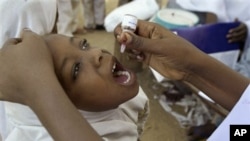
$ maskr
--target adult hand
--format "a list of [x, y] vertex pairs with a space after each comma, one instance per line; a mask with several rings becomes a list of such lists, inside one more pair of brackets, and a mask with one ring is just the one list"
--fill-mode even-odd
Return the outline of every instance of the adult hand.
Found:
[[54, 71], [53, 66], [52, 57], [44, 41], [41, 36], [39, 36], [28, 29], [24, 29], [20, 39], [11, 39], [7, 40], [0, 51], [0, 67], [1, 65], [0, 74], [0, 100], [15, 102], [23, 104], [26, 104], [32, 100], [33, 95], [42, 88], [44, 83], [46, 83], [48, 77], [53, 76]]
[[[227, 35], [228, 41], [229, 43], [238, 42], [245, 42], [246, 38], [247, 38], [247, 34], [248, 30], [246, 24], [242, 22], [240, 22], [240, 25], [232, 29], [230, 29]], [[236, 21], [234, 22], [239, 22], [236, 18]]]
[[127, 51], [131, 52], [130, 57], [139, 60], [137, 61], [142, 61], [147, 64], [166, 77], [175, 80], [183, 80], [188, 76], [190, 67], [195, 63], [196, 56], [203, 53], [187, 41], [177, 36], [170, 31], [154, 23], [139, 20], [137, 28], [135, 34], [128, 32], [122, 32], [120, 24], [116, 27], [114, 32], [117, 37], [118, 42], [125, 44], [127, 45]]
[[[134, 53], [135, 58], [148, 64], [164, 76], [170, 79], [175, 80], [183, 80], [191, 84], [200, 90], [205, 93], [216, 102], [226, 109], [230, 110], [238, 100], [241, 95], [248, 85], [249, 84], [249, 80], [233, 70], [229, 68], [214, 58], [206, 54], [190, 43], [184, 39], [176, 35], [170, 31], [156, 24], [144, 21], [139, 21], [137, 29], [135, 34], [128, 32], [122, 33], [120, 25], [116, 26], [115, 33], [119, 42], [127, 45], [127, 49]], [[136, 55], [132, 50], [136, 50]], [[228, 81], [229, 75], [231, 81]]]

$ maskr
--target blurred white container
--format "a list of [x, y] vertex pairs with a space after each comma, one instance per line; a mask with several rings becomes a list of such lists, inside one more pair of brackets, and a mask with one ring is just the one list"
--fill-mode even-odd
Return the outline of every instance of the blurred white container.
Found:
[[162, 9], [157, 12], [154, 17], [149, 20], [152, 22], [154, 22], [159, 24], [163, 26], [168, 29], [171, 29], [185, 27], [190, 27], [196, 25], [199, 21], [199, 20], [198, 16], [191, 12], [184, 10], [172, 8], [164, 8], [166, 9]]

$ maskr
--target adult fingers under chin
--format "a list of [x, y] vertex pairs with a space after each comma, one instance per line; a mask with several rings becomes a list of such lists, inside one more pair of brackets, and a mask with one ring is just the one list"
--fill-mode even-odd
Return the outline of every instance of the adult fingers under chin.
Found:
[[143, 54], [138, 54], [128, 53], [127, 58], [128, 56], [128, 60], [135, 60], [139, 62], [143, 62], [145, 58]]
[[146, 55], [143, 53], [139, 54], [136, 55], [134, 54], [128, 57], [131, 59], [133, 59], [137, 61], [137, 62], [141, 62], [145, 64], [146, 65], [150, 65], [149, 62], [150, 64], [151, 55], [153, 54], [148, 54]]

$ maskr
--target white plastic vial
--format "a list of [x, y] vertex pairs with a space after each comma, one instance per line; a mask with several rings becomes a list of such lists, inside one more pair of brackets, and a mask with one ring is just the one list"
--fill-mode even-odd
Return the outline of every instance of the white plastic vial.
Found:
[[[124, 15], [121, 25], [123, 33], [125, 31], [135, 32], [137, 24], [137, 17], [136, 17], [132, 15], [127, 14], [125, 15]], [[120, 51], [122, 54], [125, 50], [126, 46], [127, 45], [123, 44], [122, 43]]]

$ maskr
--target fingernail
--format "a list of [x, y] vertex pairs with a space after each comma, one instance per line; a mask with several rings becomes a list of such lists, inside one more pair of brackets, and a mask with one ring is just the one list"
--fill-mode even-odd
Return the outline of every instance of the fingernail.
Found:
[[139, 55], [137, 55], [136, 58], [141, 61], [142, 60], [144, 60], [142, 59], [144, 58]]

